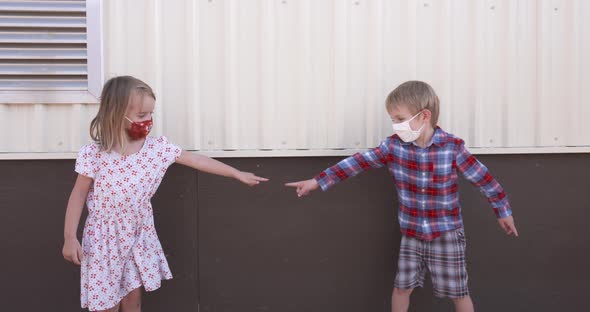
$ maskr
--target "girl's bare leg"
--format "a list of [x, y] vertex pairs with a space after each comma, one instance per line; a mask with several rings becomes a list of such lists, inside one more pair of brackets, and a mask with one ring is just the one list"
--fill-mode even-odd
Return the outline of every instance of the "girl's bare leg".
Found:
[[136, 288], [126, 295], [121, 301], [121, 312], [140, 312], [141, 310], [141, 288]]
[[106, 310], [96, 311], [99, 312], [118, 312], [119, 310], [119, 308], [120, 304], [118, 304], [114, 307]]

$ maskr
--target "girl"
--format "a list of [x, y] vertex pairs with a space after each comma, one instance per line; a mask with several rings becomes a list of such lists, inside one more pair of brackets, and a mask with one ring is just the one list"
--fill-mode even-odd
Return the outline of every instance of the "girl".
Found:
[[[168, 167], [174, 162], [210, 173], [234, 178], [252, 187], [267, 179], [244, 172], [207, 157], [183, 151], [163, 137], [148, 137], [153, 121], [152, 116], [155, 104], [155, 96], [151, 88], [143, 82], [130, 76], [114, 77], [106, 82], [102, 92], [98, 114], [92, 121], [90, 127], [91, 138], [96, 141], [81, 148], [74, 168], [78, 176], [69, 199], [65, 218], [63, 255], [65, 259], [81, 266], [81, 306], [92, 311], [118, 311], [120, 305], [123, 312], [140, 311], [141, 285], [147, 291], [152, 291], [160, 287], [161, 280], [171, 279], [172, 276], [155, 230], [150, 200], [156, 191]], [[81, 247], [76, 234], [84, 202], [89, 207]]]

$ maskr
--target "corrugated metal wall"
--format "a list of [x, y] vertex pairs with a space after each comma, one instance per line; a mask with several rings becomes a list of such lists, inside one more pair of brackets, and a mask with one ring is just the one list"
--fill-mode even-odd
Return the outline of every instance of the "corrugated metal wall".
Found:
[[[330, 149], [359, 149], [374, 146], [392, 131], [382, 103], [386, 96], [397, 84], [410, 79], [424, 80], [432, 84], [441, 98], [442, 108], [440, 123], [442, 127], [466, 139], [469, 146], [489, 151], [511, 152], [512, 148], [532, 148], [531, 152], [548, 150], [541, 147], [562, 147], [558, 151], [590, 146], [590, 104], [583, 94], [590, 84], [590, 1], [576, 0], [421, 0], [128, 0], [124, 1], [104, 0], [103, 13], [105, 78], [125, 74], [138, 76], [155, 87], [158, 97], [156, 112], [156, 133], [163, 133], [186, 149], [207, 151], [220, 150], [291, 150], [311, 149], [320, 156]], [[73, 152], [88, 140], [87, 127], [96, 109], [95, 105], [2, 105], [0, 109], [0, 152]]]

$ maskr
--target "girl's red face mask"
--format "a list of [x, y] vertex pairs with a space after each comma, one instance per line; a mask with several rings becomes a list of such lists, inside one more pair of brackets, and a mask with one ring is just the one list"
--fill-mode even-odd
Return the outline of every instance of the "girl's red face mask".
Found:
[[153, 125], [153, 118], [149, 120], [138, 122], [134, 122], [128, 118], [124, 117], [131, 123], [131, 127], [127, 129], [126, 130], [129, 137], [134, 140], [138, 140], [147, 137], [147, 136], [151, 130]]

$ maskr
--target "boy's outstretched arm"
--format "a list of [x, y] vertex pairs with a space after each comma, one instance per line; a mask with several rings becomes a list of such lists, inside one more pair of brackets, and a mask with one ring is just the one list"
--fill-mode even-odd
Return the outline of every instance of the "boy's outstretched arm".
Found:
[[357, 153], [339, 162], [335, 165], [323, 171], [312, 179], [297, 182], [285, 183], [286, 186], [296, 188], [296, 192], [299, 197], [308, 195], [311, 191], [315, 190], [319, 187], [324, 191], [341, 181], [373, 168], [379, 168], [383, 166], [393, 159], [389, 151], [389, 140], [385, 139], [379, 146], [361, 153]]
[[205, 172], [222, 176], [234, 178], [245, 184], [252, 186], [256, 185], [264, 181], [268, 181], [268, 178], [259, 177], [251, 173], [241, 171], [228, 165], [206, 156], [188, 152], [186, 151], [182, 151], [176, 162], [183, 165]]
[[298, 197], [304, 196], [308, 195], [311, 191], [316, 190], [319, 186], [319, 185], [315, 179], [310, 179], [308, 180], [288, 183], [284, 184], [289, 187], [293, 187], [297, 189], [296, 190]]
[[501, 186], [490, 174], [487, 168], [472, 155], [465, 147], [462, 141], [458, 148], [456, 160], [456, 164], [457, 168], [467, 180], [477, 187], [486, 198], [491, 205], [498, 219], [500, 225], [507, 235], [519, 236], [512, 215], [511, 207], [505, 192]]

